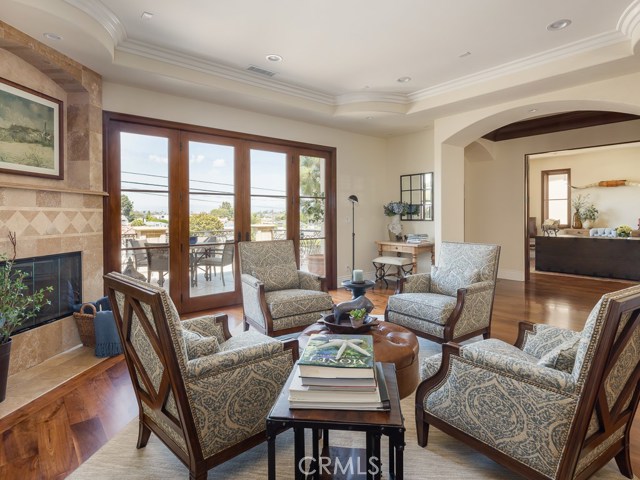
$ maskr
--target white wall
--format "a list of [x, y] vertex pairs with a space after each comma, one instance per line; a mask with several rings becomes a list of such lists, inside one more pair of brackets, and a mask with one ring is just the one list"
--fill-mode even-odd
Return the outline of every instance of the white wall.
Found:
[[386, 140], [325, 127], [247, 111], [113, 83], [105, 82], [103, 86], [103, 109], [109, 111], [130, 114], [259, 135], [329, 146], [337, 147], [337, 278], [350, 278], [351, 258], [351, 203], [347, 199], [350, 194], [358, 195], [359, 203], [356, 207], [356, 268], [367, 270], [377, 253], [374, 240], [381, 238], [386, 222], [382, 210], [383, 199], [391, 198], [392, 192], [398, 189], [399, 180], [390, 181], [387, 177], [386, 156]]
[[[387, 173], [386, 177], [389, 184], [393, 187], [388, 193], [386, 197], [381, 197], [379, 203], [379, 211], [383, 216], [383, 205], [391, 201], [400, 201], [400, 175], [405, 175], [430, 172], [434, 172], [433, 130], [428, 129], [415, 133], [394, 137], [387, 139]], [[402, 222], [403, 233], [427, 233], [431, 241], [435, 240], [435, 221], [404, 221]], [[429, 271], [431, 258], [427, 253], [418, 257], [418, 272]], [[378, 238], [388, 239], [388, 232], [387, 225], [389, 221], [388, 217], [384, 217], [385, 221], [384, 227]]]
[[[400, 176], [421, 173], [433, 172], [434, 168], [433, 147], [433, 131], [429, 129], [415, 133], [391, 138], [387, 140], [387, 180], [394, 187], [385, 198], [380, 198], [380, 212], [383, 212], [383, 205], [391, 201], [400, 201]], [[433, 240], [435, 229], [433, 221], [404, 221], [402, 225], [404, 233], [426, 233]], [[381, 238], [386, 238], [387, 231], [386, 227], [380, 234]]]
[[[582, 186], [603, 181], [624, 179], [640, 183], [640, 144], [631, 143], [605, 147], [598, 147], [588, 150], [556, 152], [532, 157], [529, 161], [530, 207], [530, 216], [536, 217], [538, 229], [543, 219], [541, 210], [542, 200], [541, 172], [545, 170], [562, 169], [571, 169], [571, 186]], [[599, 216], [594, 225], [598, 227], [615, 227], [625, 224], [636, 228], [640, 211], [640, 186], [623, 186], [619, 187], [597, 187], [585, 189], [572, 189], [572, 198], [579, 194], [589, 195], [588, 202], [593, 203], [599, 211]], [[636, 128], [640, 128], [640, 122], [635, 122]]]

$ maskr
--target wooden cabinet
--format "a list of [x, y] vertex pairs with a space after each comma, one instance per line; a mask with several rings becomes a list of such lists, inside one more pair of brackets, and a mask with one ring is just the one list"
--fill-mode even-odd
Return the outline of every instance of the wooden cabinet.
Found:
[[621, 279], [640, 281], [640, 239], [577, 237], [549, 237], [537, 236], [536, 241], [535, 266], [536, 270]]

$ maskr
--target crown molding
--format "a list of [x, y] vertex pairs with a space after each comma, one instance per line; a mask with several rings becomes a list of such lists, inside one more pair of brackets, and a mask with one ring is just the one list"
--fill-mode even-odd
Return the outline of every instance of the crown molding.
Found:
[[259, 88], [330, 106], [347, 106], [351, 104], [368, 103], [407, 105], [451, 92], [562, 60], [574, 55], [586, 53], [631, 41], [640, 36], [640, 0], [634, 0], [619, 19], [616, 30], [500, 65], [408, 94], [377, 92], [353, 92], [335, 96], [325, 92], [280, 81], [274, 78], [261, 78], [257, 75], [237, 68], [231, 67], [200, 57], [185, 54], [146, 43], [129, 39], [124, 27], [116, 15], [101, 0], [63, 0], [68, 4], [86, 13], [101, 25], [112, 38], [116, 51], [137, 56]]
[[347, 105], [356, 103], [371, 102], [376, 102], [396, 104], [406, 105], [410, 103], [408, 96], [409, 95], [397, 93], [379, 92], [355, 92], [339, 95], [335, 97], [335, 101], [336, 105]]
[[256, 74], [223, 65], [200, 57], [192, 56], [141, 42], [130, 40], [126, 40], [116, 47], [117, 51], [134, 55], [211, 75], [253, 86], [333, 106], [335, 102], [334, 96], [318, 91], [285, 83], [271, 77], [263, 79]]
[[623, 13], [618, 22], [617, 29], [619, 31], [625, 35], [629, 38], [633, 38], [633, 33], [638, 26], [640, 26], [640, 0], [636, 0], [632, 3], [631, 3]]
[[68, 4], [86, 13], [101, 25], [109, 34], [115, 46], [126, 40], [127, 36], [126, 31], [124, 27], [117, 16], [101, 2], [98, 0], [63, 0]]
[[492, 80], [556, 61], [561, 60], [580, 53], [584, 53], [628, 41], [627, 37], [617, 30], [599, 35], [561, 47], [510, 62], [447, 82], [412, 93], [408, 96], [411, 102], [415, 102], [427, 99], [431, 97]]

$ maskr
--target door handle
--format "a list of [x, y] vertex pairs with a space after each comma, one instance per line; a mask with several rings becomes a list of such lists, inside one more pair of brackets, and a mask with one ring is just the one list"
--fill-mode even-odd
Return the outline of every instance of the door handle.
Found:
[[238, 242], [242, 241], [241, 240], [241, 232], [238, 232]]

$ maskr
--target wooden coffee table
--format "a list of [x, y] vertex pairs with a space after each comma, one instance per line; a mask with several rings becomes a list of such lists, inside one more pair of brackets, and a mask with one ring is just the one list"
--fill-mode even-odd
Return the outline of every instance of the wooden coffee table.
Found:
[[[307, 478], [307, 473], [311, 474], [311, 478], [317, 478], [329, 468], [333, 471], [335, 459], [329, 457], [329, 430], [365, 431], [366, 441], [366, 479], [379, 479], [382, 472], [380, 442], [381, 435], [386, 435], [389, 439], [389, 479], [403, 480], [403, 450], [405, 445], [404, 436], [405, 429], [401, 410], [394, 365], [385, 363], [383, 369], [390, 399], [390, 411], [327, 410], [323, 409], [289, 409], [288, 394], [289, 386], [296, 372], [294, 368], [266, 420], [266, 428], [268, 447], [268, 480], [276, 480], [276, 460], [275, 441], [278, 434], [290, 428], [294, 428], [295, 480]], [[312, 456], [306, 458], [304, 437], [305, 429], [312, 429]], [[313, 459], [307, 469], [303, 468], [305, 458]], [[322, 431], [323, 449], [320, 453], [320, 435]], [[331, 460], [331, 467], [327, 466], [327, 459]]]
[[[379, 324], [363, 334], [370, 334], [373, 338], [373, 345], [375, 361], [390, 363], [395, 365], [398, 386], [401, 398], [405, 398], [414, 392], [420, 380], [419, 371], [419, 343], [414, 333], [399, 325], [379, 320]], [[310, 335], [320, 333], [331, 333], [323, 323], [317, 323], [309, 326], [302, 332], [298, 338], [301, 353], [307, 343]]]

